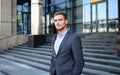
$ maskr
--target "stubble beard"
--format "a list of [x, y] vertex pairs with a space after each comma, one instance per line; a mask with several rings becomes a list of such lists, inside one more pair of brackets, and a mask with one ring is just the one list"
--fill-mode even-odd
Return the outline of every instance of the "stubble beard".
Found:
[[63, 28], [58, 29], [58, 31], [63, 31], [65, 28], [65, 26], [61, 27]]

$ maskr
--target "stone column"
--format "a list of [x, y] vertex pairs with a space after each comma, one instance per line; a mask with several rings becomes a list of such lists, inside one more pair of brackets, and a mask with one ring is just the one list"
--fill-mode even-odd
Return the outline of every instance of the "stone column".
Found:
[[42, 16], [41, 17], [42, 5], [42, 0], [31, 0], [31, 34], [33, 35], [37, 35], [42, 33], [41, 26], [42, 22], [41, 24], [42, 20], [41, 22]]
[[16, 33], [16, 0], [0, 0], [0, 35], [5, 36], [11, 35]]
[[11, 10], [12, 14], [11, 12], [12, 17], [10, 18], [12, 18], [11, 31], [12, 34], [16, 34], [17, 30], [16, 32], [17, 26], [17, 15], [16, 10], [17, 12], [16, 8], [17, 4], [17, 0], [11, 0], [12, 2], [12, 10], [11, 8], [12, 12]]

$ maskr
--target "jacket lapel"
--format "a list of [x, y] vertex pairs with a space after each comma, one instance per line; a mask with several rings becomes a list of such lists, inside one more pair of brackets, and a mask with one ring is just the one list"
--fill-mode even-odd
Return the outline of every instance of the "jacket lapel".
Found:
[[56, 57], [55, 48], [54, 50], [54, 45], [57, 35], [54, 35], [52, 43], [53, 55], [55, 57]]
[[61, 43], [60, 47], [59, 48], [59, 49], [57, 56], [59, 54], [63, 47], [70, 34], [70, 32], [68, 31]]

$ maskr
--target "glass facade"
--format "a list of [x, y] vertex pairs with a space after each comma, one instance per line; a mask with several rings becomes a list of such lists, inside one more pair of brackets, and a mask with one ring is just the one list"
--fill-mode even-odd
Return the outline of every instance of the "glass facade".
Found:
[[[100, 32], [113, 32], [118, 31], [118, 0], [101, 0], [97, 2], [90, 2], [93, 0], [43, 0], [42, 3], [43, 6], [42, 11], [42, 16], [43, 14], [42, 21], [42, 26], [41, 26], [43, 30], [42, 31], [44, 34], [49, 33], [49, 25], [54, 25], [53, 18], [54, 13], [57, 11], [62, 11], [66, 13], [67, 13], [69, 22], [68, 27], [68, 28], [71, 32], [78, 33], [83, 33]], [[17, 5], [17, 33], [20, 34], [30, 34], [31, 32], [31, 3], [30, 1], [19, 5]]]
[[[91, 0], [43, 0], [43, 16], [48, 20], [45, 20], [46, 24], [45, 24], [46, 26], [50, 24], [53, 24], [54, 26], [52, 19], [53, 21], [53, 16], [56, 11], [63, 11], [67, 13], [69, 22], [68, 27], [72, 32], [79, 33], [83, 33], [100, 32], [113, 32], [118, 31], [118, 0], [101, 0], [98, 2], [91, 2]], [[46, 27], [46, 31], [47, 29], [49, 27]], [[49, 15], [49, 17], [45, 16], [48, 15]]]
[[17, 34], [30, 34], [31, 32], [31, 12], [30, 14], [31, 11], [30, 2], [28, 2], [18, 5], [17, 6]]

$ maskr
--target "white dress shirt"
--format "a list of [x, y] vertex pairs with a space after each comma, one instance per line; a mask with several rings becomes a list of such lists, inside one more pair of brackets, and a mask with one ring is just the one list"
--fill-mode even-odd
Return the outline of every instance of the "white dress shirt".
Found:
[[56, 53], [56, 56], [59, 50], [59, 48], [64, 38], [68, 31], [67, 29], [63, 34], [59, 34], [58, 32], [57, 37], [55, 41], [54, 48], [54, 49]]

